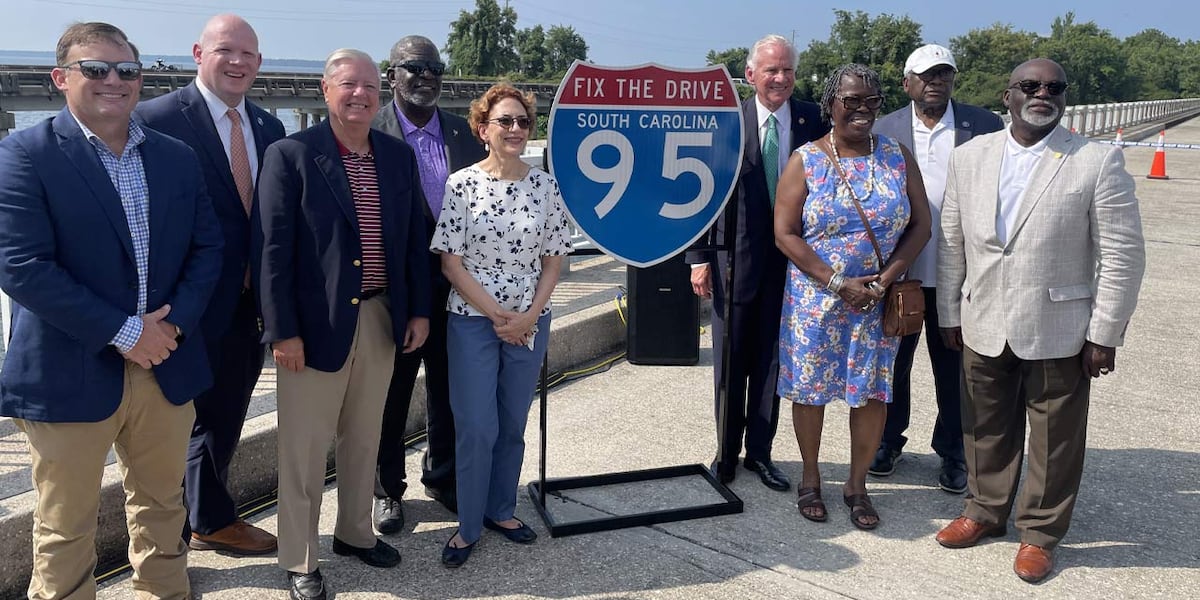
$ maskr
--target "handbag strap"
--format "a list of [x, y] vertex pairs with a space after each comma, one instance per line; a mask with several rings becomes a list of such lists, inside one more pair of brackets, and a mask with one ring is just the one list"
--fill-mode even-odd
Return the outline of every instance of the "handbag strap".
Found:
[[845, 184], [859, 216], [863, 223], [880, 265], [880, 272], [884, 267], [885, 261], [882, 255], [881, 250], [868, 218], [855, 193], [848, 178], [838, 162], [829, 151], [823, 149], [833, 164], [840, 178]]

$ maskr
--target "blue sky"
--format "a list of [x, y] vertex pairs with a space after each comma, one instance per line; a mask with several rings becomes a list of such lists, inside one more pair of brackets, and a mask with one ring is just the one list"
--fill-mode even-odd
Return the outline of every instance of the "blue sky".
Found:
[[[518, 27], [569, 25], [581, 33], [590, 45], [590, 59], [602, 65], [623, 65], [652, 62], [681, 67], [702, 65], [707, 50], [749, 45], [764, 34], [775, 33], [794, 38], [801, 50], [813, 39], [827, 39], [835, 8], [908, 16], [923, 25], [925, 41], [947, 44], [951, 37], [998, 22], [1045, 34], [1053, 18], [1073, 9], [1079, 22], [1092, 20], [1122, 38], [1152, 26], [1182, 40], [1200, 39], [1200, 2], [1175, 0], [1070, 2], [1055, 0], [881, 2], [835, 3], [807, 0], [778, 1], [770, 0], [508, 0], [518, 14]], [[235, 2], [224, 0], [0, 0], [0, 50], [51, 50], [66, 24], [79, 20], [103, 20], [121, 27], [147, 56], [187, 54], [206, 18], [220, 12], [235, 12], [245, 17], [259, 33], [261, 51], [269, 58], [323, 59], [332, 49], [345, 46], [359, 47], [378, 59], [384, 58], [392, 42], [406, 34], [423, 34], [443, 46], [451, 23], [462, 9], [474, 10], [474, 0], [262, 0]]]

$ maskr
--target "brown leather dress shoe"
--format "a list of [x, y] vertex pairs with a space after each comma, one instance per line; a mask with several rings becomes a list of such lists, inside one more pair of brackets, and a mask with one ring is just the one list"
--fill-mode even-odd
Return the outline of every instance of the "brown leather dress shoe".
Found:
[[235, 555], [244, 556], [268, 554], [277, 551], [277, 541], [275, 536], [242, 520], [239, 520], [207, 536], [193, 531], [189, 545], [190, 549], [199, 551], [210, 550], [222, 551]]
[[946, 548], [965, 548], [973, 546], [983, 537], [997, 537], [1005, 535], [1006, 529], [1004, 525], [988, 526], [961, 515], [943, 528], [936, 536], [937, 542]]
[[1046, 578], [1053, 569], [1053, 559], [1051, 550], [1030, 544], [1022, 543], [1016, 555], [1014, 563], [1014, 571], [1022, 580], [1032, 583], [1036, 583]]

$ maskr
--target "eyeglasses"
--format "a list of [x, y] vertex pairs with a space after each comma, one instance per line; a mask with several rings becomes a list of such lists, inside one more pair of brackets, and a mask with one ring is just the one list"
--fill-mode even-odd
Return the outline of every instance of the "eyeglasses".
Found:
[[947, 81], [951, 80], [955, 77], [956, 72], [953, 68], [945, 67], [946, 68], [931, 69], [919, 74], [915, 73], [913, 74], [923, 82], [928, 83], [936, 80]]
[[524, 130], [529, 129], [532, 122], [530, 118], [525, 116], [512, 117], [510, 116], [504, 116], [488, 120], [485, 122], [498, 124], [500, 126], [505, 129], [511, 129], [515, 123], [519, 129]]
[[879, 95], [866, 96], [868, 97], [848, 96], [838, 96], [846, 110], [857, 110], [865, 104], [869, 110], [878, 110], [882, 105], [884, 98]]
[[77, 68], [84, 78], [94, 80], [105, 80], [111, 71], [115, 68], [119, 79], [126, 81], [133, 81], [142, 76], [142, 63], [129, 61], [115, 62], [109, 62], [97, 60], [80, 60], [59, 67], [65, 69]]
[[410, 74], [418, 76], [428, 70], [434, 77], [439, 77], [443, 75], [445, 71], [445, 64], [440, 62], [426, 61], [405, 61], [392, 66], [404, 69]]
[[1044, 87], [1051, 96], [1058, 96], [1065, 92], [1070, 83], [1063, 81], [1054, 81], [1044, 82], [1036, 80], [1021, 80], [1014, 84], [1009, 86], [1009, 89], [1018, 89], [1025, 94], [1031, 96], [1037, 94], [1040, 89]]

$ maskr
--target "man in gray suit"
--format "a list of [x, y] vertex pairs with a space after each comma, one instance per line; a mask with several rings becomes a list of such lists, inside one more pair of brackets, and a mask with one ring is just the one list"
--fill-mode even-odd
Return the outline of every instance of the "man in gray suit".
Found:
[[[1145, 265], [1145, 252], [1134, 182], [1125, 169], [1122, 149], [1093, 143], [1059, 126], [1066, 103], [1067, 76], [1061, 66], [1049, 59], [1034, 59], [1016, 67], [1002, 98], [1013, 120], [1007, 132], [986, 135], [956, 150], [951, 157], [942, 212], [937, 294], [941, 329], [947, 346], [963, 351], [965, 449], [971, 494], [962, 514], [937, 534], [937, 542], [951, 549], [972, 546], [985, 536], [1002, 536], [1014, 505], [1021, 544], [1013, 568], [1024, 581], [1039, 582], [1053, 570], [1052, 551], [1068, 530], [1084, 463], [1090, 380], [1114, 371], [1116, 353], [1135, 307]], [[1026, 417], [1030, 423], [1027, 478], [1019, 498], [1016, 494], [1021, 467]]]
[[[400, 530], [404, 521], [401, 499], [406, 489], [404, 435], [411, 397], [421, 362], [425, 365], [428, 447], [423, 466], [422, 480], [427, 495], [456, 512], [455, 431], [449, 400], [448, 370], [446, 352], [446, 299], [451, 287], [441, 272], [439, 255], [430, 253], [433, 301], [429, 337], [421, 348], [411, 353], [397, 353], [387, 398], [379, 454], [373, 521], [380, 533], [389, 534]], [[413, 35], [402, 38], [392, 48], [387, 76], [394, 93], [394, 101], [380, 108], [371, 126], [409, 143], [416, 152], [422, 185], [427, 202], [425, 213], [428, 236], [432, 236], [441, 208], [447, 178], [450, 173], [484, 159], [486, 153], [464, 118], [437, 108], [445, 66], [434, 43], [427, 38]]]
[[[941, 45], [929, 44], [915, 50], [905, 62], [903, 87], [913, 102], [877, 120], [874, 132], [894, 139], [909, 149], [918, 163], [928, 197], [933, 223], [932, 238], [907, 273], [909, 278], [920, 280], [926, 301], [925, 338], [933, 372], [938, 413], [932, 436], [932, 447], [942, 460], [938, 484], [945, 491], [959, 495], [967, 489], [967, 475], [962, 442], [960, 381], [961, 353], [943, 345], [939, 332], [935, 292], [939, 222], [948, 164], [952, 150], [975, 136], [1004, 129], [1002, 119], [988, 110], [951, 100], [957, 69], [952, 53]], [[911, 370], [920, 335], [919, 331], [902, 338], [895, 363], [893, 401], [887, 411], [887, 418], [880, 446], [868, 472], [878, 477], [893, 473], [907, 439], [903, 434], [909, 425], [911, 401]]]

